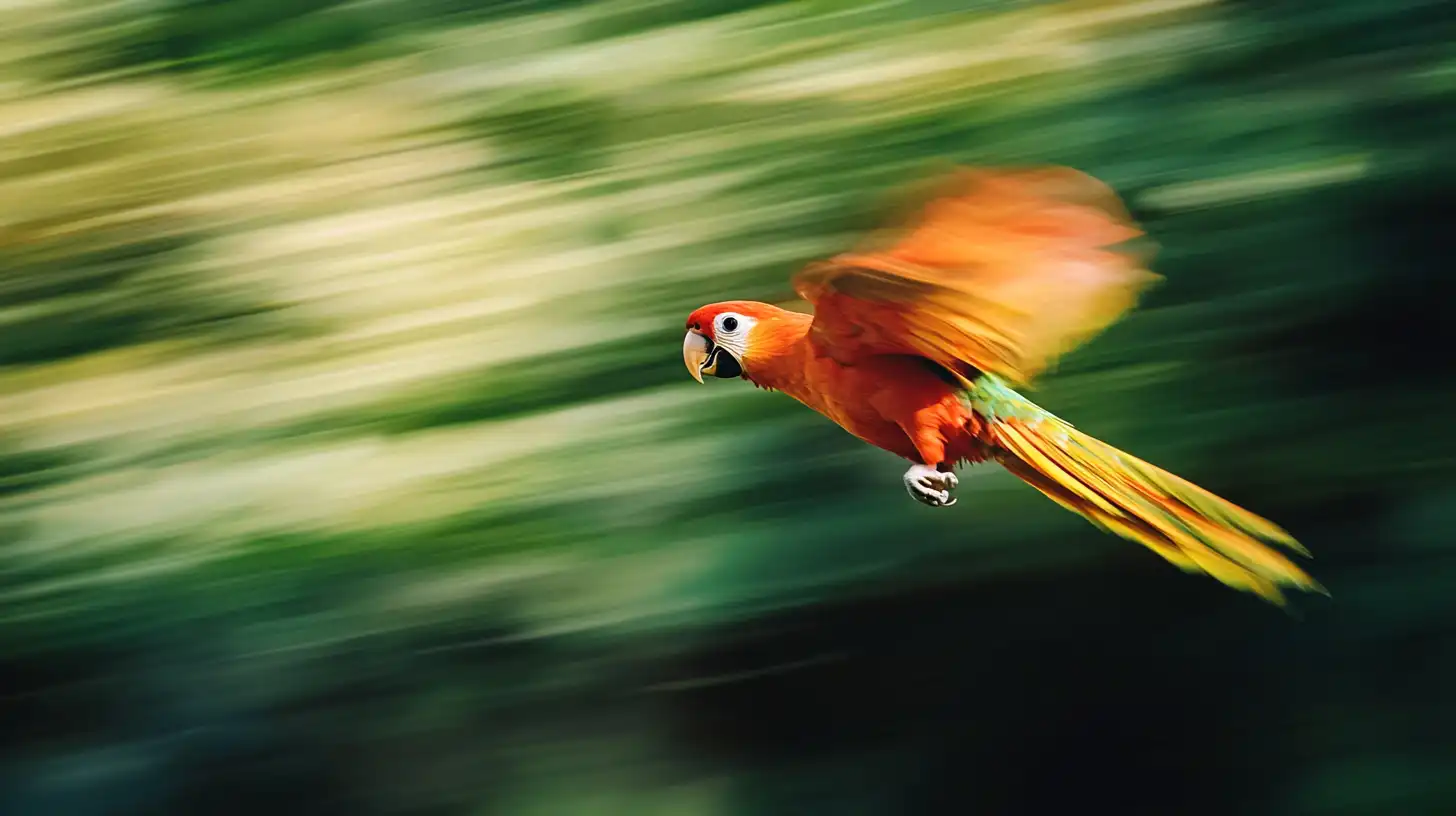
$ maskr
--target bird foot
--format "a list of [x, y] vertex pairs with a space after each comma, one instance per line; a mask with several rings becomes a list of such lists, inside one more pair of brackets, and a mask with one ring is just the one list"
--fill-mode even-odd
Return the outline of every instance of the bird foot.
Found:
[[934, 466], [924, 465], [914, 465], [906, 471], [903, 478], [905, 487], [913, 499], [932, 507], [948, 507], [955, 504], [957, 500], [950, 495], [957, 486], [958, 480], [954, 473], [938, 471]]

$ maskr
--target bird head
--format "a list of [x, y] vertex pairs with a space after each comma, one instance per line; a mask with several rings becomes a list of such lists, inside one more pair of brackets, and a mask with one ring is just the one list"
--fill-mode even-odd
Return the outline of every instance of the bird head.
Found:
[[705, 375], [723, 378], [746, 377], [753, 366], [757, 351], [770, 331], [769, 325], [786, 312], [772, 305], [749, 301], [727, 301], [704, 306], [691, 313], [686, 322], [687, 331], [683, 348], [684, 362], [691, 375], [701, 383]]

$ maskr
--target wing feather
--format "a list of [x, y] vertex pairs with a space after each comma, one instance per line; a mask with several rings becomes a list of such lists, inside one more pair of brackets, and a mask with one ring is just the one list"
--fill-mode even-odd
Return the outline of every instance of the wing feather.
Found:
[[1160, 278], [1143, 267], [1146, 253], [1132, 250], [1127, 243], [1144, 235], [1108, 186], [1068, 167], [1023, 170], [963, 170], [953, 175], [906, 226], [882, 231], [860, 249], [808, 267], [794, 277], [794, 290], [815, 308], [811, 339], [823, 352], [847, 363], [869, 354], [907, 354], [925, 357], [969, 377], [973, 368], [1024, 385], [1051, 366], [1057, 358], [1101, 332], [1134, 306], [1143, 289]]

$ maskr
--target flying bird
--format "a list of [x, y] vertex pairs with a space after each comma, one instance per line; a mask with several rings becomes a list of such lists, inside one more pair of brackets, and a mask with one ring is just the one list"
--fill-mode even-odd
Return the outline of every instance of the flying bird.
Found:
[[1282, 528], [1205, 490], [1076, 429], [1014, 390], [1027, 387], [1059, 358], [1117, 321], [1158, 277], [1132, 242], [1143, 235], [1111, 188], [1081, 171], [1054, 167], [1025, 169], [959, 169], [907, 221], [878, 232], [853, 251], [811, 264], [792, 277], [793, 288], [813, 309], [812, 315], [754, 301], [725, 301], [702, 306], [688, 315], [683, 360], [694, 379], [741, 377], [764, 389], [782, 392], [833, 421], [858, 438], [911, 461], [902, 483], [911, 497], [932, 508], [952, 507], [958, 465], [993, 462], [1105, 531], [1138, 542], [1186, 572], [1200, 573], [1282, 605], [1284, 586], [1323, 593], [1324, 589], [1280, 550], [1310, 554]]

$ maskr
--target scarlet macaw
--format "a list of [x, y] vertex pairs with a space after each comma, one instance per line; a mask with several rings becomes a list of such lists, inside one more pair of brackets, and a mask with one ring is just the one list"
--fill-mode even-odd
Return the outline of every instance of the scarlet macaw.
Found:
[[695, 379], [741, 377], [764, 389], [780, 391], [831, 419], [858, 438], [912, 461], [902, 480], [911, 497], [931, 507], [952, 506], [956, 465], [991, 460], [1101, 529], [1141, 543], [1186, 572], [1201, 572], [1282, 605], [1281, 585], [1323, 593], [1319, 584], [1266, 541], [1309, 556], [1306, 550], [1281, 528], [1194, 485], [1081, 432], [1012, 389], [1027, 385], [1062, 355], [1099, 333], [1134, 305], [1142, 290], [1159, 279], [1125, 243], [1142, 235], [1112, 190], [1085, 174], [1064, 167], [1025, 170], [960, 170], [907, 227], [872, 240], [862, 249], [810, 265], [792, 278], [795, 291], [815, 309], [812, 315], [754, 301], [726, 301], [703, 306], [687, 317], [683, 361]]

